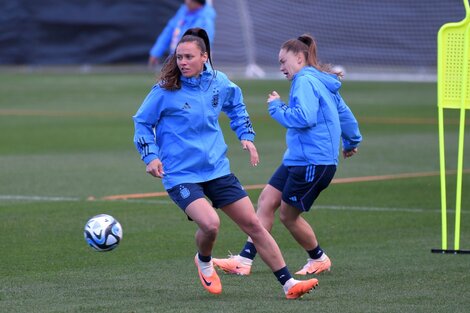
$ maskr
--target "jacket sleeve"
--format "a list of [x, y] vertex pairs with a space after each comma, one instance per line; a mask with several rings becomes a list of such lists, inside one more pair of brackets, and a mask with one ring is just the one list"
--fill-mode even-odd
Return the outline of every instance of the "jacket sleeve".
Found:
[[295, 84], [291, 93], [290, 103], [289, 106], [284, 103], [279, 99], [269, 102], [268, 110], [273, 119], [274, 119], [286, 128], [307, 128], [316, 126], [317, 122], [317, 113], [319, 106], [319, 98], [311, 82], [305, 77], [299, 77]]
[[143, 161], [148, 164], [153, 160], [158, 158], [159, 149], [156, 143], [155, 129], [161, 114], [158, 107], [158, 96], [156, 92], [157, 87], [155, 86], [143, 102], [141, 106], [133, 117], [135, 129], [134, 138], [134, 143]]
[[154, 57], [162, 57], [167, 50], [169, 49], [172, 38], [173, 32], [178, 22], [181, 18], [183, 7], [182, 5], [175, 15], [169, 20], [167, 24], [163, 30], [158, 36], [154, 44], [150, 50], [149, 54]]
[[252, 125], [250, 118], [245, 105], [243, 101], [243, 97], [241, 89], [237, 85], [232, 82], [229, 82], [227, 96], [224, 102], [222, 107], [222, 111], [224, 111], [231, 121], [230, 124], [231, 129], [235, 132], [239, 140], [245, 140], [254, 141], [255, 136], [255, 132]]
[[338, 112], [340, 121], [341, 129], [341, 134], [343, 145], [343, 150], [351, 150], [357, 147], [362, 140], [362, 137], [359, 128], [358, 123], [355, 117], [350, 109], [346, 104], [339, 93], [336, 93], [336, 95], [338, 106]]

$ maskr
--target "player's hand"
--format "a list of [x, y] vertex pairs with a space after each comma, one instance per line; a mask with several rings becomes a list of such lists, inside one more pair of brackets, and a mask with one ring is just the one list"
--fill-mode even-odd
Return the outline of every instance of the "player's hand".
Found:
[[357, 153], [358, 149], [356, 148], [354, 148], [350, 150], [344, 150], [342, 151], [344, 159], [345, 158], [352, 157], [353, 155]]
[[272, 91], [268, 96], [267, 103], [268, 101], [268, 103], [277, 99], [280, 99], [280, 95], [275, 91]]
[[160, 63], [158, 58], [153, 56], [149, 56], [148, 63], [149, 67], [154, 67]]
[[146, 172], [151, 175], [158, 178], [162, 178], [165, 173], [164, 172], [162, 163], [159, 159], [155, 159], [149, 163], [146, 167]]
[[257, 166], [259, 163], [259, 158], [256, 147], [255, 147], [254, 143], [248, 140], [241, 140], [242, 148], [250, 153], [250, 162], [252, 166]]

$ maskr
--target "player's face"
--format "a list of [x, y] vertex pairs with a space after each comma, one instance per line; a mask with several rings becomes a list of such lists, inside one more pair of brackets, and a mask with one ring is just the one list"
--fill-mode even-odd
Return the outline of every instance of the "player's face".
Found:
[[291, 51], [286, 51], [285, 49], [281, 49], [279, 55], [280, 70], [285, 76], [288, 80], [292, 80], [293, 76], [302, 69], [305, 64], [301, 54], [296, 54]]
[[203, 53], [199, 47], [195, 42], [183, 42], [178, 45], [176, 51], [176, 56], [178, 68], [180, 69], [181, 73], [184, 77], [195, 77], [199, 75], [203, 71], [204, 65], [208, 58], [207, 53]]
[[201, 6], [202, 5], [197, 2], [193, 0], [185, 0], [185, 4], [187, 7], [189, 11], [194, 11], [200, 8]]

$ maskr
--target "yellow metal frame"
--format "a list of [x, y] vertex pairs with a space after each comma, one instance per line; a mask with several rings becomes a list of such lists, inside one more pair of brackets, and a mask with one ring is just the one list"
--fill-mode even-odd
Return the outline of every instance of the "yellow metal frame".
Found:
[[447, 216], [446, 193], [444, 127], [444, 109], [460, 109], [459, 139], [458, 148], [455, 223], [454, 252], [458, 252], [460, 248], [461, 198], [462, 194], [462, 181], [464, 146], [465, 116], [466, 109], [470, 109], [470, 80], [469, 76], [470, 62], [470, 6], [468, 0], [463, 0], [466, 12], [466, 16], [462, 21], [454, 23], [448, 23], [442, 26], [438, 34], [438, 46], [437, 55], [438, 59], [437, 74], [439, 140], [440, 162], [441, 202], [442, 236], [442, 252], [447, 251]]

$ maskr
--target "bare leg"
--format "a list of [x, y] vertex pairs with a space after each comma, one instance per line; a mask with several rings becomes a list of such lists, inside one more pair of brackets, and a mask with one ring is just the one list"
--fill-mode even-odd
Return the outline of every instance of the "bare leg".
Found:
[[[275, 211], [280, 207], [282, 193], [280, 191], [268, 184], [264, 188], [261, 193], [258, 199], [258, 205], [256, 213], [261, 223], [266, 230], [271, 233], [275, 218]], [[247, 241], [253, 242], [249, 236]]]
[[306, 250], [312, 250], [318, 246], [318, 242], [315, 234], [312, 228], [308, 222], [300, 215], [302, 211], [282, 201], [280, 209], [280, 220], [289, 231], [297, 242]]
[[214, 269], [213, 264], [210, 258], [217, 236], [220, 224], [219, 216], [205, 198], [201, 198], [194, 201], [186, 208], [185, 212], [198, 226], [195, 236], [196, 244], [198, 248], [198, 254], [196, 255], [194, 260], [198, 270], [199, 278], [203, 287], [212, 294], [220, 294], [222, 291], [222, 285], [219, 277]]
[[196, 243], [198, 250], [201, 255], [208, 256], [212, 254], [212, 250], [217, 236], [220, 224], [219, 217], [214, 208], [210, 205], [206, 199], [201, 198], [194, 201], [186, 208], [186, 213], [198, 226], [195, 236]]
[[281, 203], [281, 199], [282, 193], [278, 190], [272, 186], [268, 184], [264, 188], [259, 197], [258, 202], [258, 207], [256, 213], [260, 221], [264, 227], [270, 232], [271, 232], [273, 225], [275, 217], [275, 212], [279, 207]]
[[[280, 217], [281, 221], [300, 245], [309, 253], [308, 263], [303, 266], [304, 267], [295, 273], [299, 275], [318, 274], [324, 271], [329, 271], [331, 266], [331, 260], [320, 250], [314, 251], [319, 245], [315, 234], [311, 226], [305, 219], [300, 216], [301, 211], [294, 207], [289, 205], [282, 200], [280, 211]], [[315, 252], [315, 258], [313, 255]]]
[[312, 290], [318, 284], [318, 280], [315, 278], [304, 281], [298, 281], [293, 278], [288, 270], [279, 248], [277, 244], [271, 235], [258, 218], [254, 210], [252, 203], [248, 197], [243, 198], [222, 208], [222, 209], [246, 234], [250, 236], [258, 252], [263, 260], [271, 269], [278, 280], [283, 285], [283, 289], [288, 299], [296, 299], [301, 297]]
[[263, 260], [274, 272], [286, 266], [280, 250], [276, 242], [266, 229], [262, 225], [255, 212], [253, 205], [248, 197], [245, 197], [231, 204], [221, 208], [246, 234], [250, 236], [258, 252]]

